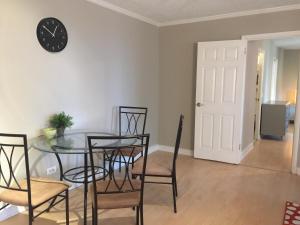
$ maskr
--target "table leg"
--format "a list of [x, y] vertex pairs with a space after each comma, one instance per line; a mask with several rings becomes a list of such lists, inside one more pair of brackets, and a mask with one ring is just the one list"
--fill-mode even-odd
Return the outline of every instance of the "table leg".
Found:
[[84, 156], [84, 225], [87, 225], [87, 206], [88, 184], [88, 173], [87, 169], [88, 165], [87, 153], [85, 153]]
[[[60, 176], [60, 181], [63, 181], [63, 168], [61, 160], [59, 154], [54, 150], [56, 149], [52, 149], [55, 151], [55, 155], [59, 164]], [[49, 212], [55, 202], [57, 198], [56, 196], [51, 202], [49, 205], [48, 210], [47, 208], [47, 212]]]
[[63, 178], [63, 168], [61, 160], [59, 155], [56, 151], [55, 154], [55, 155], [59, 164], [60, 179], [62, 182]]

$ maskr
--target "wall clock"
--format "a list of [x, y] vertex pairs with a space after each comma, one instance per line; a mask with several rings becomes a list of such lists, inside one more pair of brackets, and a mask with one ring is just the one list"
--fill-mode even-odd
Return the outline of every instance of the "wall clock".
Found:
[[39, 41], [39, 42], [44, 49], [50, 52], [59, 52], [63, 50], [66, 47], [68, 40], [67, 30], [66, 29], [62, 22], [55, 18], [51, 17], [47, 18], [45, 18], [40, 21], [37, 27], [37, 37]]

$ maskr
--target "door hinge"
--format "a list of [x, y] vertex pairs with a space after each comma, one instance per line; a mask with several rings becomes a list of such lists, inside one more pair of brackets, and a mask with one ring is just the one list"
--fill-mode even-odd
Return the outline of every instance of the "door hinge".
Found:
[[244, 53], [246, 56], [247, 52], [247, 48], [244, 48]]
[[241, 150], [241, 144], [239, 144], [239, 150]]

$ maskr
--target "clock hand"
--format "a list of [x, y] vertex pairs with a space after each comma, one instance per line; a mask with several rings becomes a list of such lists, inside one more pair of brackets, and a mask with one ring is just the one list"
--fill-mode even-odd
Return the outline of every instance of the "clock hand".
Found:
[[54, 34], [45, 26], [42, 27], [49, 32], [52, 36], [53, 38], [54, 36]]
[[53, 37], [55, 37], [55, 34], [58, 27], [58, 24], [55, 28], [55, 29], [53, 33]]

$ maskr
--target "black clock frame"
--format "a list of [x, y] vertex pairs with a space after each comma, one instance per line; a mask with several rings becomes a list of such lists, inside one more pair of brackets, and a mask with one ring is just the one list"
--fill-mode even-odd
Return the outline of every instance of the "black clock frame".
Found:
[[64, 25], [61, 21], [56, 18], [52, 17], [46, 17], [48, 18], [43, 18], [38, 24], [36, 32], [38, 40], [42, 47], [46, 50], [53, 53], [62, 51], [66, 46], [68, 42], [68, 34], [66, 29]]

